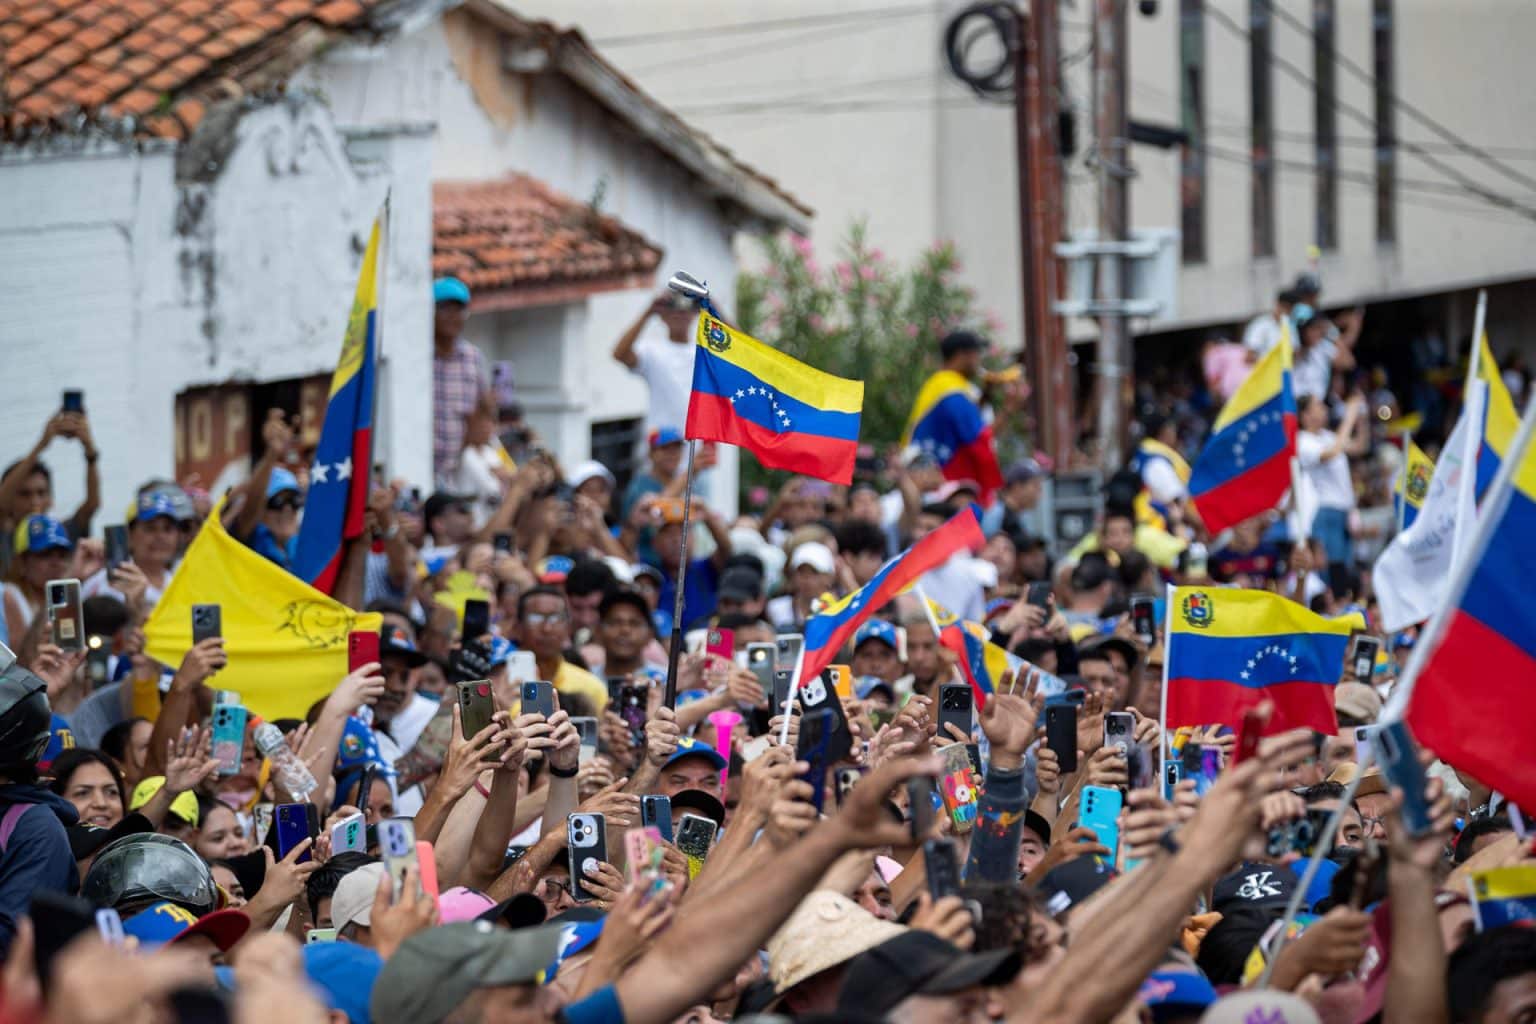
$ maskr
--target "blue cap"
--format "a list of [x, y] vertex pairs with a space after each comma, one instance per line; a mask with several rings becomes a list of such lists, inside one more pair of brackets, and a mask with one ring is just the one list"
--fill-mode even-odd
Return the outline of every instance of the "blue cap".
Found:
[[371, 1024], [369, 1003], [373, 987], [384, 962], [375, 950], [349, 942], [319, 942], [305, 945], [302, 950], [306, 975], [323, 997], [328, 1009], [345, 1014], [350, 1024]]
[[167, 518], [178, 522], [185, 518], [175, 499], [171, 494], [158, 489], [143, 492], [138, 496], [131, 519], [132, 522], [146, 522], [156, 518]]
[[873, 639], [883, 641], [894, 651], [899, 650], [897, 628], [887, 621], [878, 619], [870, 619], [856, 631], [854, 638], [854, 649], [857, 650], [865, 641]]
[[370, 727], [360, 718], [350, 715], [345, 722], [337, 753], [334, 773], [339, 776], [370, 765], [381, 767], [386, 766], [377, 738]]
[[49, 743], [38, 761], [39, 768], [46, 767], [64, 751], [77, 747], [77, 742], [69, 723], [63, 716], [53, 713]]
[[19, 523], [14, 536], [14, 550], [15, 554], [38, 553], [53, 550], [73, 551], [74, 544], [64, 526], [57, 520], [45, 515], [30, 515]]
[[684, 737], [679, 740], [677, 751], [668, 758], [663, 767], [667, 767], [686, 757], [694, 756], [707, 757], [717, 770], [725, 770], [728, 766], [727, 762], [713, 746], [690, 737]]
[[266, 498], [270, 500], [274, 496], [285, 491], [292, 491], [296, 492], [300, 490], [297, 478], [291, 471], [281, 467], [274, 467], [270, 473], [266, 491]]
[[684, 442], [683, 432], [673, 427], [659, 427], [651, 430], [649, 434], [649, 448], [653, 450], [657, 448]]
[[1141, 985], [1137, 997], [1152, 1010], [1154, 1021], [1168, 1020], [1190, 1008], [1201, 1008], [1212, 1004], [1218, 999], [1214, 988], [1204, 975], [1197, 971], [1179, 970], [1155, 970]]
[[[1337, 861], [1324, 857], [1321, 861], [1304, 897], [1301, 910], [1309, 910], [1330, 896], [1333, 878], [1341, 868]], [[1309, 858], [1304, 858], [1291, 863], [1290, 868], [1296, 878], [1300, 879], [1309, 868]]]
[[554, 960], [548, 969], [547, 977], [554, 978], [564, 961], [588, 949], [599, 939], [603, 931], [606, 917], [595, 920], [574, 922], [565, 925], [561, 932], [561, 943]]
[[489, 664], [492, 668], [504, 664], [517, 648], [512, 642], [500, 636], [492, 636], [489, 648]]
[[436, 279], [433, 284], [433, 296], [434, 304], [445, 302], [455, 302], [466, 306], [470, 304], [471, 298], [470, 290], [464, 282], [456, 277], [449, 276]]
[[861, 700], [867, 700], [876, 689], [884, 689], [889, 697], [894, 700], [895, 694], [893, 686], [884, 679], [873, 676], [863, 676], [856, 680], [853, 687], [855, 695]]
[[177, 941], [193, 934], [206, 936], [222, 951], [227, 951], [249, 932], [252, 923], [249, 916], [242, 910], [232, 908], [213, 912], [199, 917], [180, 905], [167, 901], [152, 904], [123, 921], [124, 934], [136, 937], [142, 946], [158, 946]]

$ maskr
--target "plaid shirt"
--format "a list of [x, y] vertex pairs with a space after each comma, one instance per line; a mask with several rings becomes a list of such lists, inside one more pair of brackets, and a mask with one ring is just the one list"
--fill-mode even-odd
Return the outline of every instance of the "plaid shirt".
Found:
[[474, 346], [460, 339], [449, 357], [434, 356], [433, 396], [434, 428], [433, 438], [434, 474], [439, 480], [452, 472], [463, 444], [465, 429], [465, 418], [488, 389], [488, 376], [483, 356]]

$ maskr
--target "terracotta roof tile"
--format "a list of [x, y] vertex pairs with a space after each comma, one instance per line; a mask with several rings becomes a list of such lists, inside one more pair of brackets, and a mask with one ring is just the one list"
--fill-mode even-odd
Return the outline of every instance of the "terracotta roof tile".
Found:
[[646, 285], [661, 261], [661, 250], [633, 229], [527, 176], [519, 175], [497, 180], [467, 183], [446, 182], [434, 185], [434, 274], [457, 274], [476, 292], [476, 306], [483, 308], [507, 308], [605, 290]]
[[262, 61], [249, 61], [249, 52], [306, 24], [336, 31], [362, 26], [370, 11], [385, 0], [6, 0], [0, 7], [0, 104], [9, 114], [0, 133], [55, 123], [78, 111], [102, 116], [145, 115], [169, 101], [177, 114], [144, 123], [146, 133], [178, 135], [194, 128], [203, 115], [211, 84], [228, 76], [259, 69]]

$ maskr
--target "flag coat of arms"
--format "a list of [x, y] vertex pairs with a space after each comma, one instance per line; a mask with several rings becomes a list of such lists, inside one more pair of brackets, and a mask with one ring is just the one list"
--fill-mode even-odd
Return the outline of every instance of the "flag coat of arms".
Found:
[[1304, 726], [1332, 735], [1336, 730], [1333, 694], [1342, 670], [1351, 632], [1366, 625], [1358, 614], [1331, 620], [1270, 592], [1256, 590], [1183, 587], [1171, 591], [1163, 721], [1165, 729], [1220, 724], [1238, 727], [1244, 712], [1268, 698], [1276, 708], [1267, 728], [1270, 734]]
[[1295, 454], [1296, 409], [1291, 376], [1291, 347], [1288, 335], [1268, 351], [1222, 409], [1192, 468], [1189, 484], [1191, 498], [1208, 530], [1213, 534], [1276, 507], [1291, 485], [1291, 461]]
[[1416, 520], [1428, 494], [1435, 467], [1434, 462], [1410, 439], [1406, 440], [1405, 466], [1394, 487], [1394, 509], [1404, 530], [1411, 527]]

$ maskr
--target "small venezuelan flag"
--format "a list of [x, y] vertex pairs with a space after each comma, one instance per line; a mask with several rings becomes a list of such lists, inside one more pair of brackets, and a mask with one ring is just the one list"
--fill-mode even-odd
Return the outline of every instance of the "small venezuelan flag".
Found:
[[700, 313], [692, 387], [685, 428], [685, 437], [738, 445], [751, 451], [764, 466], [799, 473], [847, 486], [852, 480], [858, 439], [864, 384], [824, 373], [734, 329], [709, 314]]
[[989, 696], [996, 692], [998, 683], [1009, 670], [1022, 664], [1022, 659], [1016, 659], [1003, 648], [991, 642], [991, 635], [984, 625], [968, 620], [962, 620], [942, 627], [939, 643], [956, 654], [960, 670], [972, 689], [978, 707], [984, 707]]
[[1291, 484], [1290, 460], [1295, 454], [1296, 410], [1291, 378], [1291, 346], [1288, 333], [1261, 359], [1218, 416], [1210, 436], [1196, 460], [1189, 483], [1190, 495], [1207, 529], [1213, 534], [1275, 507]]
[[1515, 923], [1536, 924], [1536, 866], [1517, 865], [1472, 872], [1468, 882], [1474, 913], [1476, 929], [1480, 932]]
[[1397, 514], [1402, 529], [1407, 529], [1417, 518], [1427, 496], [1435, 468], [1434, 463], [1411, 439], [1406, 439], [1405, 466], [1394, 486], [1394, 510]]
[[903, 445], [915, 445], [935, 458], [947, 480], [974, 480], [982, 489], [981, 497], [984, 503], [1003, 482], [994, 447], [992, 426], [983, 420], [975, 386], [963, 375], [953, 370], [940, 370], [924, 382], [914, 403], [903, 438]]
[[1458, 580], [1448, 589], [1446, 605], [1427, 630], [1425, 659], [1408, 701], [1406, 720], [1415, 737], [1445, 761], [1505, 795], [1521, 807], [1536, 808], [1536, 773], [1529, 771], [1527, 753], [1531, 736], [1536, 733], [1536, 701], [1531, 700], [1536, 672], [1536, 611], [1530, 599], [1530, 583], [1536, 576], [1536, 446], [1526, 443], [1522, 451], [1509, 453], [1519, 460], [1487, 496], [1478, 517], [1478, 532]]
[[1366, 628], [1359, 613], [1329, 619], [1272, 593], [1259, 590], [1181, 587], [1171, 593], [1164, 728], [1224, 724], [1238, 729], [1244, 712], [1269, 698], [1275, 705], [1266, 733], [1276, 733], [1303, 726], [1331, 735], [1337, 732], [1333, 690], [1341, 674], [1351, 631]]
[[861, 588], [838, 600], [807, 620], [803, 628], [804, 656], [800, 679], [811, 679], [836, 660], [842, 646], [864, 621], [897, 596], [922, 575], [944, 563], [960, 550], [978, 550], [985, 542], [974, 507], [968, 507], [888, 562]]

